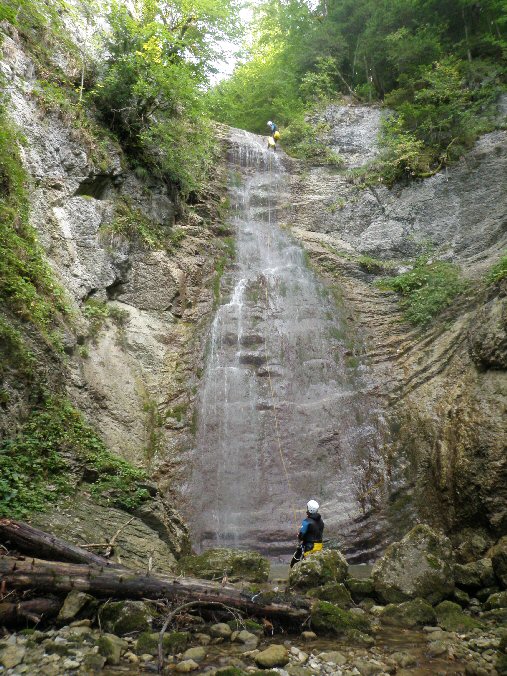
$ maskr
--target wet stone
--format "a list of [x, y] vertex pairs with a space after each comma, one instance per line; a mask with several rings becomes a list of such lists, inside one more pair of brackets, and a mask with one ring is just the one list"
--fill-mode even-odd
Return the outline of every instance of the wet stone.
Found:
[[286, 648], [282, 645], [272, 644], [267, 649], [260, 652], [255, 656], [255, 663], [262, 668], [267, 669], [265, 668], [281, 667], [285, 666], [289, 661], [289, 656]]
[[175, 671], [179, 673], [187, 673], [192, 672], [199, 669], [199, 665], [193, 659], [187, 659], [189, 660], [184, 660], [176, 664]]
[[210, 633], [213, 638], [231, 639], [230, 638], [232, 634], [232, 629], [228, 624], [224, 623], [218, 623], [210, 626]]
[[10, 669], [16, 666], [22, 662], [25, 656], [26, 650], [23, 646], [13, 645], [8, 645], [0, 654], [0, 664], [6, 669]]
[[205, 648], [201, 646], [196, 646], [198, 647], [193, 647], [188, 649], [184, 652], [182, 656], [183, 660], [192, 660], [199, 663], [203, 661], [206, 656], [206, 652]]

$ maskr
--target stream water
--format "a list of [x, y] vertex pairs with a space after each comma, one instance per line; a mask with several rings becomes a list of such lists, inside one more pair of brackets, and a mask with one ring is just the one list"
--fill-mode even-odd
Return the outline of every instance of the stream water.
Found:
[[283, 225], [284, 211], [289, 198], [283, 155], [266, 150], [264, 138], [236, 129], [230, 138], [229, 165], [230, 218], [235, 228], [236, 258], [233, 268], [222, 278], [221, 301], [211, 328], [205, 371], [199, 397], [196, 445], [192, 455], [192, 475], [185, 489], [195, 548], [215, 546], [252, 547], [273, 557], [288, 555], [294, 548], [295, 536], [309, 498], [318, 499], [326, 526], [326, 535], [348, 553], [367, 560], [378, 524], [371, 509], [382, 488], [382, 468], [378, 451], [381, 441], [379, 414], [368, 388], [368, 370], [357, 355], [359, 343], [352, 344], [346, 323], [346, 310], [337, 303], [335, 294], [315, 277], [301, 248]]

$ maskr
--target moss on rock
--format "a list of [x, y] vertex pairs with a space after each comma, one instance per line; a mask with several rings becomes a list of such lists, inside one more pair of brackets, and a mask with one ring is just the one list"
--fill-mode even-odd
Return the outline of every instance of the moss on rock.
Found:
[[435, 532], [428, 525], [420, 524], [414, 528], [399, 542], [394, 543], [387, 548], [384, 556], [375, 563], [372, 575], [376, 592], [382, 600], [388, 603], [398, 603], [420, 597], [434, 604], [452, 595], [455, 586], [452, 565], [452, 549], [450, 541], [445, 535]]
[[345, 581], [345, 585], [349, 590], [353, 600], [357, 603], [366, 598], [371, 598], [375, 596], [374, 585], [373, 580], [370, 578], [360, 579], [351, 577]]
[[488, 551], [487, 555], [492, 561], [494, 572], [501, 585], [505, 589], [507, 589], [507, 536], [504, 536]]
[[179, 565], [181, 571], [186, 574], [191, 574], [197, 577], [207, 579], [219, 579], [225, 574], [231, 581], [244, 580], [255, 582], [263, 582], [268, 580], [270, 566], [269, 561], [258, 553], [253, 551], [241, 551], [222, 548], [208, 550], [199, 555], [186, 556], [180, 560]]
[[398, 604], [388, 604], [382, 611], [380, 615], [380, 619], [383, 624], [403, 627], [406, 628], [412, 628], [418, 626], [431, 625], [435, 623], [436, 619], [435, 613], [431, 605], [426, 600], [419, 598]]
[[485, 608], [488, 610], [503, 608], [507, 608], [507, 590], [502, 592], [498, 592], [490, 595], [485, 603]]
[[463, 612], [462, 608], [457, 604], [450, 601], [444, 601], [435, 607], [435, 611], [438, 625], [447, 631], [463, 632], [482, 627], [481, 623]]
[[367, 632], [371, 630], [370, 624], [366, 617], [354, 614], [331, 603], [324, 601], [319, 601], [313, 605], [311, 613], [311, 621], [312, 627], [318, 634], [336, 636], [341, 636], [347, 634], [352, 630], [360, 632]]
[[348, 566], [345, 557], [337, 550], [325, 550], [315, 553], [307, 557], [293, 567], [290, 572], [289, 581], [289, 587], [304, 590], [314, 588], [332, 583], [341, 583], [346, 579], [348, 572]]
[[[189, 632], [174, 631], [165, 634], [163, 638], [163, 648], [164, 654], [174, 654], [182, 652], [187, 649], [190, 640], [190, 636]], [[147, 654], [156, 655], [158, 650], [159, 633], [151, 632], [144, 632], [137, 638], [136, 651], [138, 655]]]
[[100, 609], [100, 618], [102, 626], [105, 630], [113, 634], [121, 635], [132, 632], [144, 632], [150, 630], [153, 617], [148, 606], [142, 601], [127, 601], [107, 603]]
[[456, 564], [454, 567], [455, 583], [467, 590], [476, 590], [482, 587], [487, 587], [495, 584], [495, 575], [493, 569], [492, 560], [488, 558], [484, 558], [476, 561], [465, 564]]
[[349, 608], [354, 605], [352, 598], [349, 591], [343, 583], [330, 583], [310, 590], [306, 593], [310, 596], [321, 600], [330, 602], [342, 608]]

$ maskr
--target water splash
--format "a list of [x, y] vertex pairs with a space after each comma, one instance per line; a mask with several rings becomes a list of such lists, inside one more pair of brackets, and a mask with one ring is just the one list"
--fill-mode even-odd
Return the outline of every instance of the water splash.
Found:
[[378, 458], [379, 430], [374, 412], [364, 398], [365, 382], [360, 367], [347, 365], [344, 320], [325, 286], [319, 282], [307, 265], [303, 251], [277, 221], [290, 197], [280, 156], [266, 149], [262, 138], [239, 130], [233, 133], [229, 158], [230, 174], [231, 217], [236, 231], [236, 262], [234, 271], [224, 277], [222, 288], [224, 299], [218, 309], [211, 330], [210, 347], [199, 399], [197, 436], [192, 461], [192, 475], [186, 490], [189, 506], [189, 518], [197, 547], [224, 546], [252, 547], [273, 554], [290, 552], [308, 498], [318, 498], [326, 524], [326, 533], [350, 550], [361, 518], [359, 486], [371, 484], [371, 457]]

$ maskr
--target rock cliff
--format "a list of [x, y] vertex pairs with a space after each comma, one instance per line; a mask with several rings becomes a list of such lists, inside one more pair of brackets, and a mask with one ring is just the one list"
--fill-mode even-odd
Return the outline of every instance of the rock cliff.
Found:
[[[24, 339], [36, 355], [39, 374], [49, 392], [65, 395], [95, 428], [113, 453], [148, 471], [167, 498], [169, 488], [177, 481], [179, 452], [192, 440], [193, 404], [203, 350], [202, 338], [214, 303], [213, 282], [217, 275], [216, 260], [227, 255], [227, 248], [216, 224], [223, 198], [223, 178], [218, 167], [214, 185], [209, 186], [209, 201], [189, 206], [181, 203], [173, 187], [141, 170], [130, 167], [118, 144], [94, 120], [91, 112], [84, 112], [84, 120], [77, 120], [47, 94], [40, 67], [14, 28], [4, 21], [0, 32], [1, 73], [7, 84], [9, 118], [20, 132], [22, 160], [29, 179], [30, 219], [59, 285], [64, 289], [69, 312], [61, 328], [63, 353], [57, 353], [45, 346], [23, 325]], [[83, 500], [64, 506], [65, 519], [56, 513], [41, 517], [38, 522], [61, 530], [66, 521], [68, 534], [86, 531], [91, 540], [112, 535], [116, 523], [121, 524], [120, 516]], [[133, 542], [152, 533], [155, 542], [143, 548], [157, 550], [159, 535], [170, 544], [169, 557], [187, 547], [186, 530], [176, 513], [157, 496], [153, 509], [166, 512], [153, 518], [144, 514], [130, 526]], [[3, 407], [0, 431], [9, 437], [28, 415], [34, 399], [32, 383], [13, 369], [4, 379], [3, 387], [9, 402]], [[64, 54], [57, 54], [58, 68], [72, 69]]]
[[[498, 535], [507, 529], [507, 471], [505, 413], [507, 399], [506, 356], [507, 305], [505, 279], [493, 285], [486, 282], [488, 271], [505, 250], [507, 201], [505, 190], [507, 170], [507, 134], [502, 130], [484, 135], [456, 165], [429, 178], [389, 189], [379, 183], [378, 187], [360, 188], [349, 170], [365, 165], [374, 154], [381, 112], [374, 108], [349, 105], [329, 107], [324, 116], [329, 128], [323, 138], [345, 160], [345, 171], [337, 172], [325, 168], [293, 169], [292, 205], [287, 222], [310, 254], [313, 266], [341, 290], [352, 328], [364, 338], [356, 347], [363, 363], [368, 364], [376, 381], [375, 391], [385, 401], [390, 438], [384, 450], [389, 472], [385, 480], [385, 508], [390, 537], [421, 517], [457, 536], [465, 526], [484, 528]], [[468, 289], [427, 328], [415, 328], [403, 318], [398, 295], [374, 284], [381, 276], [409, 269], [417, 255], [430, 251], [433, 258], [456, 262], [468, 282]]]

